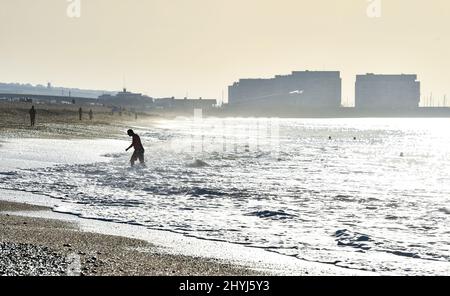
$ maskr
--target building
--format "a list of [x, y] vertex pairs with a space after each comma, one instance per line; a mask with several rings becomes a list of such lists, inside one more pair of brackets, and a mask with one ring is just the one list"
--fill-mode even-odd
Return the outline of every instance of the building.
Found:
[[153, 98], [143, 95], [139, 93], [128, 92], [125, 87], [122, 92], [118, 92], [116, 95], [112, 95], [108, 94], [99, 96], [98, 101], [105, 105], [128, 106], [147, 107], [151, 107], [153, 103]]
[[420, 97], [420, 83], [417, 79], [417, 75], [383, 75], [368, 74], [364, 75], [357, 75], [355, 89], [355, 107], [359, 109], [384, 110], [402, 110], [415, 109], [419, 107]]
[[339, 71], [295, 71], [288, 75], [279, 75], [269, 79], [242, 79], [229, 86], [229, 95], [228, 102], [229, 106], [234, 106], [267, 107], [288, 108], [308, 109], [339, 108], [341, 105], [342, 82]]
[[169, 98], [163, 98], [155, 99], [154, 106], [159, 109], [180, 110], [185, 110], [202, 109], [207, 110], [216, 107], [217, 101], [213, 99], [201, 99], [201, 98], [197, 100], [184, 98], [185, 99], [176, 99], [173, 97]]

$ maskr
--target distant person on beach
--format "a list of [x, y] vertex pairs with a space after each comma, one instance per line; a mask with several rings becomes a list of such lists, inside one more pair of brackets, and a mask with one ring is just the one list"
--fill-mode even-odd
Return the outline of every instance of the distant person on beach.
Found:
[[127, 151], [133, 147], [134, 147], [134, 152], [130, 160], [131, 164], [131, 166], [134, 166], [135, 162], [139, 159], [140, 163], [144, 165], [144, 153], [145, 151], [140, 138], [137, 134], [135, 134], [133, 130], [132, 131], [131, 129], [127, 131], [127, 133], [131, 138], [132, 136], [132, 144], [125, 150]]
[[136, 112], [135, 114], [135, 120], [139, 119], [138, 118], [138, 114]]
[[34, 105], [33, 105], [31, 109], [29, 110], [31, 125], [31, 127], [35, 126], [36, 112]]
[[93, 120], [93, 113], [92, 109], [90, 109], [89, 114], [89, 119], [92, 120]]
[[82, 121], [82, 116], [83, 112], [81, 107], [80, 106], [78, 113], [79, 111], [79, 120]]

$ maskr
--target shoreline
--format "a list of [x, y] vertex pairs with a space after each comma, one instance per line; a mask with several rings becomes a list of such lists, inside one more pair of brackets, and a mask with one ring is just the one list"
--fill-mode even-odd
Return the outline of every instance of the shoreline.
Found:
[[[38, 217], [53, 214], [53, 200], [42, 196], [35, 199], [47, 199], [47, 204], [35, 205], [36, 202], [22, 201], [19, 195], [28, 195], [24, 192], [0, 189], [0, 275], [69, 275], [104, 276], [117, 275], [174, 276], [187, 275], [191, 276], [222, 275], [255, 275], [259, 273], [223, 262], [186, 256], [160, 253], [151, 242], [118, 235], [110, 235], [83, 230], [79, 222], [73, 220], [81, 219], [67, 215], [66, 219]], [[57, 116], [59, 120], [55, 121], [49, 118], [48, 122], [39, 123], [36, 127], [28, 127], [25, 123], [11, 124], [11, 118], [5, 116], [0, 126], [1, 148], [21, 149], [27, 139], [42, 139], [41, 147], [45, 149], [49, 140], [61, 142], [72, 141], [99, 141], [118, 138], [120, 129], [139, 124], [151, 124], [157, 118], [148, 118], [134, 121], [123, 118], [109, 118], [111, 123], [104, 120], [79, 122], [73, 119], [66, 122], [60, 120], [63, 110], [57, 110], [52, 118]], [[30, 149], [20, 150], [20, 158], [14, 157], [14, 153], [4, 156], [3, 169], [12, 170], [34, 167], [44, 167], [66, 162], [65, 157], [52, 157], [51, 161], [42, 161], [34, 155], [32, 146]], [[100, 152], [93, 150], [90, 159], [101, 157]], [[79, 160], [72, 156], [70, 161], [78, 164]], [[27, 156], [22, 163], [23, 153]], [[70, 270], [73, 264], [76, 270]]]
[[[124, 237], [83, 231], [76, 223], [59, 220], [30, 217], [22, 215], [27, 212], [49, 212], [49, 208], [18, 203], [0, 201], [0, 251], [2, 255], [0, 259], [0, 275], [52, 275], [111, 276], [178, 276], [182, 275], [195, 276], [227, 275], [231, 276], [246, 275], [257, 275], [258, 273], [240, 267], [211, 260], [165, 254], [158, 252], [155, 247], [146, 241]], [[14, 262], [10, 263], [12, 257]]]
[[[0, 225], [4, 223], [1, 217], [5, 215], [16, 216], [22, 219], [37, 219], [43, 221], [52, 221], [45, 227], [52, 227], [54, 222], [74, 224], [80, 233], [86, 235], [114, 237], [123, 240], [139, 241], [150, 246], [146, 251], [160, 256], [168, 256], [170, 260], [187, 264], [200, 262], [204, 264], [206, 273], [191, 273], [189, 269], [180, 270], [180, 273], [135, 273], [118, 273], [112, 269], [110, 273], [103, 274], [98, 272], [90, 275], [181, 275], [233, 276], [238, 275], [248, 276], [257, 275], [290, 276], [371, 276], [379, 275], [375, 272], [340, 267], [330, 264], [304, 260], [258, 248], [225, 242], [201, 239], [167, 231], [149, 229], [143, 226], [93, 219], [83, 218], [73, 214], [61, 213], [50, 210], [59, 201], [49, 197], [36, 195], [31, 193], [0, 189]], [[1, 211], [3, 202], [17, 204], [23, 207], [38, 207], [45, 210], [37, 211]], [[7, 193], [17, 193], [18, 196], [12, 196]], [[127, 260], [133, 261], [132, 257], [127, 257]], [[0, 242], [4, 241], [0, 235]], [[117, 250], [111, 250], [112, 254]]]
[[[145, 248], [146, 252], [134, 250], [117, 251], [106, 246], [93, 244], [91, 248], [106, 248], [113, 258], [125, 252], [127, 256], [112, 261], [119, 265], [134, 266], [130, 269], [112, 266], [102, 269], [86, 259], [84, 263], [88, 267], [84, 275], [259, 275], [263, 274], [278, 275], [376, 275], [376, 273], [340, 267], [331, 264], [308, 261], [264, 250], [226, 242], [221, 242], [191, 237], [168, 231], [154, 230], [141, 226], [81, 218], [75, 215], [58, 213], [53, 209], [60, 201], [46, 196], [19, 191], [13, 189], [0, 189], [0, 222], [2, 229], [10, 229], [12, 234], [8, 237], [1, 232], [0, 243], [4, 242], [6, 238], [13, 239], [14, 235], [24, 230], [30, 231], [29, 240], [22, 241], [38, 248], [34, 239], [38, 239], [41, 232], [47, 233], [52, 239], [41, 241], [47, 248], [54, 248], [56, 254], [63, 254], [66, 259], [68, 254], [63, 242], [56, 245], [52, 243], [62, 241], [65, 234], [73, 238], [74, 242], [69, 244], [76, 247], [82, 236], [85, 243], [79, 249], [81, 254], [96, 254], [90, 250], [88, 241], [99, 242], [99, 238], [103, 236], [110, 242], [120, 242], [117, 246], [123, 249], [137, 245]], [[4, 133], [5, 129], [0, 129], [0, 140], [4, 140], [0, 149], [7, 149], [4, 158], [4, 169], [9, 170], [28, 169], [31, 163], [34, 167], [47, 167], [60, 163], [64, 164], [95, 161], [110, 150], [114, 151], [114, 145], [121, 145], [115, 133], [110, 139], [99, 138], [98, 125], [68, 123], [64, 130], [50, 129], [49, 138], [40, 132], [29, 137], [15, 133], [16, 129], [11, 129], [15, 136], [11, 138], [9, 133]], [[78, 147], [91, 145], [73, 145], [74, 141], [86, 141], [86, 139], [97, 144], [114, 139], [119, 143], [104, 145], [96, 145], [96, 150], [88, 151], [87, 155], [79, 155]], [[158, 265], [170, 264], [180, 268], [169, 271], [164, 268], [155, 268], [155, 263], [161, 261]], [[35, 138], [29, 142], [30, 148], [18, 151], [13, 147], [22, 147], [24, 139]], [[49, 155], [44, 161], [34, 154], [36, 147]], [[85, 127], [91, 127], [94, 133], [86, 133], [81, 139], [73, 135], [84, 131]], [[134, 126], [152, 124], [153, 120], [129, 122]], [[26, 211], [18, 203], [25, 203], [34, 206], [29, 209], [42, 209], [38, 211]], [[69, 158], [61, 157], [58, 151], [63, 147]], [[115, 122], [116, 131], [123, 127], [124, 123]], [[2, 207], [14, 209], [14, 211], [5, 213]], [[41, 228], [33, 230], [33, 222]], [[148, 262], [147, 267], [142, 267], [142, 261]], [[97, 147], [103, 147], [106, 151], [99, 151]], [[18, 220], [26, 223], [21, 226]], [[46, 129], [54, 124], [48, 123]], [[5, 201], [11, 203], [7, 207]], [[51, 142], [51, 147], [45, 144]], [[17, 160], [27, 160], [22, 163]], [[141, 259], [136, 262], [135, 257]], [[33, 208], [39, 206], [43, 208]]]
[[[141, 124], [146, 125], [151, 125], [154, 121], [167, 118], [159, 114], [139, 113], [139, 118], [135, 119], [134, 115], [128, 111], [119, 116], [118, 114], [111, 114], [111, 108], [96, 106], [83, 105], [84, 111], [83, 120], [80, 121], [78, 115], [78, 107], [74, 105], [64, 105], [42, 104], [36, 105], [37, 114], [35, 127], [31, 127], [28, 111], [32, 104], [30, 103], [6, 103], [0, 101], [0, 137], [19, 138], [63, 139], [95, 139], [99, 138], [108, 139], [115, 139], [128, 129], [127, 127]], [[89, 120], [87, 112], [91, 108], [94, 112], [93, 119]]]

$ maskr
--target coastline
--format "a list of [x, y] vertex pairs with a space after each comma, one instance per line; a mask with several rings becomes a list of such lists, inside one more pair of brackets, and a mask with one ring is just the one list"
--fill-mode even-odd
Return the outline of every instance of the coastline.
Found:
[[[117, 223], [105, 221], [85, 219], [72, 214], [59, 213], [54, 210], [61, 201], [44, 196], [10, 189], [0, 189], [0, 247], [4, 243], [8, 251], [8, 245], [19, 244], [18, 250], [34, 248], [51, 262], [60, 262], [61, 268], [40, 273], [39, 275], [67, 275], [71, 257], [80, 257], [81, 269], [79, 275], [264, 275], [376, 275], [376, 273], [339, 267], [332, 264], [308, 261], [260, 249], [224, 242], [201, 239], [167, 231], [149, 229], [143, 226]], [[0, 131], [0, 150], [4, 149], [2, 157], [2, 170], [10, 171], [71, 163], [94, 162], [105, 154], [114, 151], [124, 143], [117, 137], [126, 126], [152, 125], [153, 120], [142, 120], [136, 122], [86, 123], [80, 124], [76, 122], [63, 124], [63, 129], [53, 128], [57, 123], [46, 123], [36, 129], [28, 128], [3, 127]], [[18, 268], [30, 259], [30, 255], [10, 253], [19, 260], [15, 263]], [[69, 157], [59, 157], [62, 149]]]
[[[70, 275], [93, 276], [176, 276], [228, 275], [232, 276], [243, 275], [255, 275], [259, 273], [220, 262], [192, 257], [163, 254], [156, 251], [154, 246], [147, 242], [142, 240], [82, 231], [77, 224], [58, 220], [28, 217], [14, 214], [16, 212], [24, 212], [49, 211], [49, 208], [24, 204], [0, 201], [0, 251], [2, 255], [0, 261], [0, 274], [5, 275]], [[10, 258], [14, 258], [14, 264], [8, 262]]]
[[[0, 251], [2, 255], [0, 261], [0, 275], [84, 275], [88, 276], [133, 275], [158, 276], [163, 275], [187, 275], [191, 276], [208, 275], [254, 275], [258, 273], [244, 268], [212, 260], [184, 256], [158, 253], [150, 242], [117, 235], [110, 235], [85, 231], [81, 229], [79, 223], [61, 220], [26, 216], [32, 213], [36, 215], [51, 215], [53, 207], [35, 205], [31, 202], [20, 204], [19, 192], [0, 190]], [[17, 109], [2, 109], [3, 119], [0, 123], [0, 134], [3, 147], [14, 151], [12, 155], [3, 154], [2, 169], [10, 170], [49, 166], [68, 162], [79, 163], [81, 158], [75, 157], [78, 153], [71, 153], [69, 160], [54, 153], [50, 144], [58, 142], [57, 146], [59, 150], [63, 141], [72, 146], [71, 141], [84, 141], [82, 147], [88, 147], [90, 143], [117, 139], [121, 129], [136, 124], [151, 124], [153, 119], [146, 118], [138, 121], [127, 120], [126, 116], [119, 118], [113, 118], [103, 113], [99, 116], [99, 120], [78, 122], [75, 112], [63, 109], [45, 110], [42, 122], [33, 128], [27, 127], [25, 123], [11, 124], [17, 114], [24, 113], [23, 108]], [[32, 150], [50, 150], [50, 159], [41, 160], [39, 155]], [[87, 162], [99, 157], [103, 150], [91, 149]], [[37, 148], [34, 142], [28, 139], [35, 139], [42, 142]], [[19, 150], [20, 157], [13, 156]], [[70, 270], [72, 264], [77, 270]], [[79, 259], [79, 271], [76, 267]]]
[[[116, 238], [122, 245], [114, 243], [115, 249], [110, 249], [111, 253], [124, 254], [119, 248], [126, 247], [128, 242], [132, 245], [137, 242], [141, 246], [147, 246], [137, 250], [148, 255], [139, 254], [141, 260], [149, 260], [148, 270], [142, 269], [142, 264], [131, 273], [124, 269], [120, 270], [108, 269], [106, 273], [100, 270], [95, 269], [96, 273], [83, 275], [169, 275], [243, 276], [265, 275], [280, 276], [373, 276], [378, 274], [374, 272], [339, 267], [332, 264], [303, 260], [257, 248], [225, 242], [201, 239], [167, 231], [149, 229], [143, 226], [119, 223], [108, 221], [82, 218], [73, 214], [59, 213], [51, 210], [59, 201], [52, 198], [25, 192], [20, 192], [0, 189], [0, 225], [6, 226], [1, 216], [9, 215], [30, 225], [25, 219], [39, 222], [39, 235], [44, 230], [52, 233], [54, 225], [71, 225], [68, 229], [58, 228], [63, 238], [66, 232], [72, 236], [74, 231], [79, 233], [79, 237], [83, 238], [84, 246], [88, 248], [91, 244], [89, 237], [100, 237], [104, 236], [110, 239]], [[172, 270], [168, 273], [157, 266], [151, 265], [153, 255], [159, 256], [164, 261], [166, 257], [169, 262], [173, 262], [172, 266], [182, 266], [179, 270]], [[8, 204], [19, 211], [1, 210]], [[73, 253], [73, 243], [69, 248], [64, 249], [64, 243], [62, 250], [69, 251], [69, 255]], [[129, 256], [123, 257], [124, 261], [135, 261], [130, 253]], [[33, 233], [28, 239], [28, 243], [35, 243]], [[133, 264], [133, 262], [118, 262], [122, 264]], [[4, 237], [0, 235], [0, 243], [4, 241]], [[16, 226], [21, 226], [19, 222], [14, 222]], [[61, 244], [56, 246], [61, 252]], [[86, 254], [93, 252], [80, 251]], [[86, 262], [89, 270], [90, 262]], [[92, 242], [99, 242], [97, 238]], [[35, 211], [25, 210], [31, 208]]]

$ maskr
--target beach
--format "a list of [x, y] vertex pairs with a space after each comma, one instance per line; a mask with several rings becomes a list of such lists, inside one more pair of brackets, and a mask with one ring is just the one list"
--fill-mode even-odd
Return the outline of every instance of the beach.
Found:
[[[179, 280], [173, 277], [166, 281], [165, 276], [189, 276], [175, 290], [179, 293], [218, 292], [220, 278], [203, 281], [203, 276], [227, 276], [239, 278], [224, 282], [223, 293], [275, 292], [286, 280], [280, 277], [302, 277], [313, 282], [312, 289], [347, 292], [352, 283], [327, 283], [314, 277], [401, 277], [446, 276], [450, 274], [450, 127], [449, 75], [444, 74], [450, 63], [450, 2], [442, 1], [358, 1], [186, 1], [94, 1], [45, 1], [2, 1], [0, 73], [0, 276], [154, 276], [166, 283]], [[383, 285], [363, 284], [363, 291]], [[303, 285], [294, 283], [293, 290], [304, 291]], [[143, 290], [154, 290], [153, 283]], [[261, 288], [262, 281], [272, 287]]]
[[[3, 137], [18, 138], [39, 138], [62, 139], [76, 139], [109, 138], [115, 138], [123, 126], [132, 123], [155, 120], [158, 116], [153, 114], [145, 113], [140, 113], [137, 121], [134, 112], [127, 111], [123, 111], [121, 117], [117, 111], [113, 114], [110, 107], [83, 105], [82, 110], [83, 114], [81, 122], [79, 119], [78, 105], [46, 104], [39, 104], [35, 105], [37, 111], [36, 116], [36, 126], [31, 127], [29, 111], [32, 105], [31, 103], [5, 102], [0, 101], [0, 131]], [[93, 119], [89, 120], [89, 111], [93, 110]]]
[[[76, 222], [21, 216], [15, 214], [19, 212], [50, 212], [52, 208], [8, 201], [1, 201], [3, 199], [15, 200], [14, 191], [7, 192], [1, 191], [0, 197], [0, 275], [32, 275], [36, 276], [55, 275], [80, 275], [84, 276], [105, 275], [144, 275], [148, 276], [163, 275], [253, 275], [259, 273], [241, 267], [199, 258], [158, 253], [148, 241], [81, 231]], [[89, 141], [98, 138], [107, 139], [114, 138], [131, 123], [137, 123], [130, 118], [109, 115], [109, 111], [104, 108], [94, 108], [98, 113], [94, 121], [79, 122], [77, 110], [66, 106], [46, 106], [44, 111], [38, 110], [38, 124], [36, 128], [31, 128], [17, 120], [26, 117], [28, 104], [5, 104], [0, 107], [0, 135], [3, 142], [13, 139], [20, 139], [17, 149], [24, 146], [24, 142], [34, 139], [45, 139], [45, 145], [39, 148], [41, 151], [55, 141], [74, 139]], [[22, 162], [16, 157], [8, 163], [4, 158], [0, 164], [2, 170], [45, 166], [68, 162], [66, 157], [43, 162], [39, 161], [40, 155], [38, 152], [34, 158]], [[79, 270], [70, 270], [71, 265], [76, 266], [75, 260], [79, 260]], [[38, 149], [35, 145], [28, 150], [29, 154]], [[98, 153], [98, 149], [93, 149], [94, 154]], [[7, 152], [2, 150], [3, 158]], [[51, 154], [58, 154], [55, 150]]]
[[[17, 211], [4, 213], [19, 219], [42, 219], [75, 226], [85, 245], [94, 247], [97, 240], [88, 238], [92, 234], [111, 237], [141, 242], [138, 254], [123, 257], [131, 262], [134, 256], [150, 265], [122, 273], [114, 267], [93, 268], [98, 274], [167, 274], [169, 269], [156, 267], [151, 259], [156, 253], [163, 262], [180, 262], [180, 275], [189, 275], [192, 269], [203, 275], [418, 275], [443, 275], [449, 272], [447, 235], [448, 207], [448, 145], [450, 138], [437, 128], [447, 125], [447, 119], [368, 119], [301, 119], [205, 118], [201, 120], [192, 117], [162, 118], [149, 115], [138, 120], [105, 114], [106, 120], [92, 123], [74, 120], [67, 123], [40, 122], [36, 128], [3, 126], [0, 130], [0, 201], [46, 207], [45, 211]], [[130, 127], [139, 135], [145, 148], [146, 166], [130, 167], [130, 152], [125, 152], [131, 141], [126, 132]], [[37, 244], [31, 240], [15, 247], [19, 253], [18, 258], [30, 250], [43, 255], [60, 252], [61, 245]], [[67, 269], [62, 260], [68, 254], [55, 256], [52, 262]], [[16, 229], [1, 243], [20, 243], [11, 239], [21, 230]], [[64, 236], [71, 237], [74, 230], [58, 228]], [[88, 254], [86, 249], [69, 254], [70, 260], [79, 252]], [[202, 262], [206, 269], [188, 265]], [[51, 223], [46, 231], [52, 233], [55, 227]], [[440, 190], [436, 190], [436, 180], [441, 180]], [[33, 234], [26, 238], [37, 239], [39, 235]], [[8, 260], [7, 265], [21, 263]], [[76, 240], [66, 245], [77, 246]], [[9, 253], [10, 246], [2, 245]], [[116, 254], [123, 254], [119, 247]]]
[[[88, 190], [89, 185], [78, 184], [76, 188], [69, 185], [61, 197], [38, 190], [39, 184], [60, 183], [52, 177], [46, 181], [41, 177], [28, 181], [19, 174], [41, 170], [59, 170], [67, 166], [89, 166], [96, 163], [103, 166], [113, 159], [124, 159], [120, 161], [121, 170], [134, 174], [140, 171], [128, 171], [127, 155], [122, 152], [129, 143], [124, 131], [131, 126], [142, 133], [157, 121], [150, 117], [137, 121], [120, 118], [112, 119], [105, 115], [108, 120], [91, 123], [79, 122], [75, 119], [66, 123], [42, 122], [35, 128], [8, 125], [4, 119], [0, 131], [0, 173], [1, 226], [0, 239], [2, 252], [14, 260], [0, 262], [0, 272], [11, 275], [238, 275], [372, 275], [377, 273], [338, 267], [333, 264], [302, 260], [267, 250], [215, 239], [209, 239], [188, 235], [168, 229], [148, 228], [143, 224], [91, 216], [66, 210], [74, 203], [66, 199], [79, 194], [77, 190]], [[36, 182], [33, 190], [20, 187], [23, 181], [30, 185]], [[77, 266], [79, 259], [79, 272], [69, 271]], [[43, 261], [36, 268], [32, 269], [35, 263]], [[127, 201], [133, 207], [134, 198]], [[91, 174], [87, 170], [82, 174]]]
[[52, 208], [58, 203], [49, 197], [23, 192], [18, 192], [0, 189], [0, 250], [3, 258], [0, 262], [0, 275], [53, 276], [200, 276], [318, 276], [333, 275], [337, 276], [376, 275], [376, 273], [340, 268], [330, 264], [325, 264], [301, 260], [256, 248], [250, 248], [240, 245], [211, 240], [203, 240], [170, 232], [148, 229], [139, 225], [132, 225], [94, 219], [86, 219], [71, 215], [55, 212]]
[[[146, 250], [148, 256], [159, 253], [189, 265], [187, 258], [199, 258], [194, 262], [204, 262], [208, 269], [192, 267], [201, 274], [222, 275], [234, 274], [307, 275], [399, 275], [445, 274], [449, 271], [447, 242], [441, 239], [447, 232], [448, 209], [447, 196], [448, 138], [435, 127], [445, 126], [446, 119], [396, 119], [296, 119], [206, 118], [200, 120], [188, 117], [164, 118], [148, 116], [138, 120], [105, 114], [105, 119], [97, 122], [70, 120], [66, 123], [45, 119], [34, 128], [3, 126], [0, 130], [0, 200], [46, 207], [45, 211], [21, 211], [7, 214], [34, 219], [45, 219], [76, 225], [80, 232], [138, 240], [154, 247]], [[131, 141], [126, 132], [130, 127], [140, 136], [146, 151], [146, 166], [129, 167], [130, 152], [125, 152]], [[167, 274], [167, 269], [154, 270], [140, 269], [143, 274]], [[437, 179], [443, 180], [440, 191], [435, 191]], [[186, 269], [181, 269], [180, 274], [192, 274]], [[228, 268], [216, 268], [215, 262]], [[67, 116], [60, 109], [57, 116]], [[115, 274], [117, 269], [105, 268]]]
[[[153, 246], [146, 241], [117, 236], [105, 235], [80, 231], [76, 224], [56, 220], [16, 216], [12, 212], [21, 211], [49, 211], [49, 208], [9, 202], [0, 202], [0, 254], [0, 275], [30, 275], [39, 276], [50, 275], [54, 276], [69, 275], [94, 276], [159, 276], [242, 275], [255, 275], [259, 273], [244, 268], [200, 258], [162, 254], [155, 251]], [[74, 261], [79, 259], [79, 265]]]

